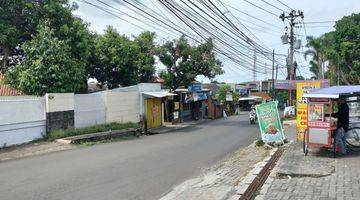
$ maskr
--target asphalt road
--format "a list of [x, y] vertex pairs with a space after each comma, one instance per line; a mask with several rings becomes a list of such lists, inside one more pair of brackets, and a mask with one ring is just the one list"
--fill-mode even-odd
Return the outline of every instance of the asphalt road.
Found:
[[184, 181], [199, 174], [201, 170], [214, 164], [236, 149], [249, 145], [258, 135], [258, 126], [249, 124], [247, 115], [243, 115], [224, 119], [216, 120], [170, 133], [148, 136], [134, 140], [110, 143], [81, 148], [22, 159], [3, 162], [0, 163], [0, 200], [94, 200], [157, 199], [169, 192], [171, 188]]

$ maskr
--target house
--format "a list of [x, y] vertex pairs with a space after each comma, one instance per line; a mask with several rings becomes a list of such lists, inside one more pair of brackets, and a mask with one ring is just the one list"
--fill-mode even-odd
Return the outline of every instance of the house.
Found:
[[198, 83], [192, 83], [187, 89], [185, 88], [179, 88], [175, 90], [175, 93], [179, 95], [179, 101], [180, 105], [179, 114], [180, 121], [199, 120], [207, 117], [207, 107], [208, 109], [207, 100], [210, 95], [210, 90], [208, 89], [204, 89], [202, 84]]
[[177, 94], [171, 93], [166, 90], [161, 90], [161, 83], [142, 83], [132, 86], [117, 88], [109, 90], [103, 91], [109, 93], [128, 93], [129, 98], [123, 99], [126, 101], [132, 100], [133, 101], [135, 100], [129, 96], [137, 96], [138, 102], [132, 102], [122, 103], [123, 107], [124, 106], [128, 105], [131, 106], [124, 109], [137, 109], [139, 116], [139, 120], [145, 122], [147, 128], [154, 128], [162, 126], [168, 121], [170, 117], [169, 116], [174, 114], [168, 111], [169, 106]]

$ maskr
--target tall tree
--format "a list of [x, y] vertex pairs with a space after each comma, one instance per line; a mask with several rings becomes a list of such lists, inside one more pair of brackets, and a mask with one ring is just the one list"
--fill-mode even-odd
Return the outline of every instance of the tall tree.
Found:
[[137, 56], [135, 63], [138, 66], [139, 70], [139, 81], [142, 82], [152, 82], [154, 78], [154, 75], [156, 71], [155, 66], [155, 61], [154, 54], [155, 56], [156, 47], [154, 41], [154, 40], [156, 36], [154, 32], [150, 32], [146, 31], [135, 37], [134, 41], [133, 41], [138, 51]]
[[319, 38], [314, 38], [313, 36], [309, 36], [306, 38], [307, 40], [306, 48], [307, 46], [309, 49], [305, 51], [304, 56], [306, 60], [308, 56], [312, 56], [312, 60], [309, 61], [310, 66], [310, 70], [314, 75], [317, 79], [319, 79], [323, 78], [323, 69], [325, 60], [323, 51], [323, 47], [321, 43], [321, 39]]
[[158, 54], [159, 59], [166, 67], [166, 73], [163, 72], [160, 74], [167, 84], [170, 89], [174, 90], [180, 86], [187, 86], [196, 79], [197, 75], [202, 75], [210, 79], [215, 78], [215, 76], [223, 73], [222, 67], [222, 63], [216, 59], [213, 50], [213, 44], [211, 39], [209, 39], [205, 42], [197, 46], [191, 46], [183, 35], [182, 36], [178, 39], [173, 41], [169, 41], [159, 47]]
[[138, 49], [136, 45], [128, 39], [125, 35], [121, 35], [112, 27], [110, 26], [106, 29], [105, 34], [97, 37], [95, 43], [95, 49], [97, 56], [98, 62], [97, 60], [98, 65], [93, 67], [96, 67], [91, 70], [91, 77], [96, 78], [100, 85], [107, 85], [108, 88], [115, 88], [120, 86], [126, 86], [136, 84], [139, 82], [138, 69], [139, 69], [136, 64], [138, 53]]
[[50, 29], [49, 23], [39, 24], [38, 33], [32, 40], [25, 42], [22, 48], [26, 58], [18, 65], [9, 69], [6, 74], [6, 82], [27, 94], [40, 95], [51, 92], [76, 92], [80, 91], [83, 85], [83, 78], [85, 75], [85, 65], [73, 57], [70, 50], [70, 46], [66, 42], [55, 37], [54, 30]]
[[[19, 48], [23, 42], [30, 40], [37, 34], [37, 28], [40, 22], [48, 21], [50, 28], [54, 31], [54, 36], [65, 42], [70, 46], [69, 50], [74, 58], [86, 65], [89, 65], [88, 60], [90, 56], [91, 44], [91, 34], [88, 29], [88, 24], [84, 23], [81, 19], [73, 16], [72, 11], [78, 8], [76, 4], [70, 4], [68, 0], [60, 0], [56, 1], [52, 0], [35, 0], [31, 1], [25, 0], [7, 0], [1, 1], [0, 12], [0, 48], [1, 50], [0, 55], [4, 55], [1, 61], [0, 73], [4, 73], [7, 70], [11, 63], [15, 64], [19, 57], [22, 58], [22, 52]], [[84, 82], [82, 90], [86, 90], [86, 76], [83, 81]]]
[[330, 38], [331, 42], [326, 51], [327, 57], [332, 65], [336, 67], [331, 74], [334, 77], [338, 77], [342, 83], [349, 84], [360, 84], [360, 13], [352, 14], [353, 15], [343, 17], [341, 20], [337, 21], [335, 26], [335, 30], [332, 34], [328, 34], [326, 38]]
[[335, 27], [335, 31], [330, 32], [323, 35], [318, 38], [314, 39], [318, 42], [320, 51], [319, 51], [323, 57], [326, 61], [328, 70], [325, 74], [326, 78], [330, 79], [332, 84], [336, 83], [343, 84], [360, 84], [360, 13], [352, 14], [353, 15], [343, 17], [341, 20], [337, 21]]

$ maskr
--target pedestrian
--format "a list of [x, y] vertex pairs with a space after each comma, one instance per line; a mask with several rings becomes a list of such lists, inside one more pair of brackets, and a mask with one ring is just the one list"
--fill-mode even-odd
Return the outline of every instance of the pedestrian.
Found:
[[335, 140], [337, 145], [338, 143], [341, 149], [341, 153], [346, 156], [348, 149], [347, 149], [345, 133], [348, 131], [349, 123], [349, 108], [345, 99], [344, 98], [340, 98], [337, 102], [338, 102], [338, 112], [333, 114], [333, 117], [337, 118], [337, 128], [335, 134]]

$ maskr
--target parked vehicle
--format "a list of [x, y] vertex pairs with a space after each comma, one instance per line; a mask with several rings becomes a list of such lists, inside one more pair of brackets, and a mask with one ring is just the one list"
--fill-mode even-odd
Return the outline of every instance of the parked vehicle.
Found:
[[257, 120], [257, 116], [255, 108], [255, 106], [253, 106], [252, 105], [251, 110], [249, 114], [250, 125], [251, 124], [255, 124]]

